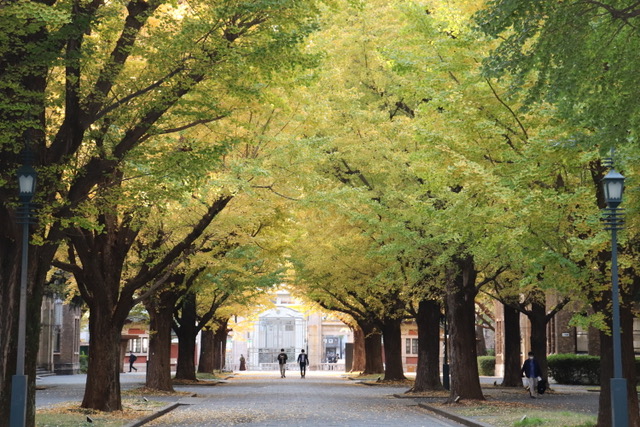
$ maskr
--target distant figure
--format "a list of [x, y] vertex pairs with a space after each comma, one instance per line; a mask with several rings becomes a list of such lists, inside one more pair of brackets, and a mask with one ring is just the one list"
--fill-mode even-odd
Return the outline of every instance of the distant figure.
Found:
[[246, 369], [246, 362], [244, 357], [241, 353], [240, 360], [240, 366], [239, 370], [241, 371], [245, 371]]
[[541, 369], [536, 359], [535, 361], [534, 353], [529, 351], [528, 355], [528, 359], [524, 363], [521, 370], [522, 375], [527, 378], [528, 387], [531, 398], [536, 398], [536, 395], [538, 395], [538, 382], [541, 378]]
[[131, 371], [134, 370], [137, 372], [137, 368], [135, 367], [134, 366], [135, 361], [137, 360], [137, 356], [131, 351], [129, 358], [130, 369], [129, 372], [133, 372]]
[[287, 354], [284, 351], [284, 349], [281, 349], [281, 353], [277, 356], [277, 358], [279, 365], [281, 375], [281, 379], [286, 377], [285, 373], [286, 369], [286, 365], [288, 358]]
[[298, 356], [297, 361], [298, 362], [300, 366], [301, 378], [304, 378], [306, 373], [306, 367], [309, 363], [308, 357], [303, 348]]

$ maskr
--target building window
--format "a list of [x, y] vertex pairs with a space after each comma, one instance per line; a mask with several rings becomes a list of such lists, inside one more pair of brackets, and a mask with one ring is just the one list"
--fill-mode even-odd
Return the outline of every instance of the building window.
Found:
[[57, 326], [62, 326], [63, 320], [63, 301], [60, 299], [56, 299], [54, 305], [54, 325]]
[[588, 332], [580, 327], [576, 327], [575, 334], [576, 332], [576, 353], [588, 353], [589, 347], [588, 336]]
[[61, 327], [59, 326], [54, 326], [53, 348], [53, 353], [60, 353], [61, 351]]
[[417, 355], [418, 353], [418, 339], [412, 338], [406, 338], [405, 354], [410, 354]]
[[144, 337], [139, 337], [141, 338], [131, 339], [129, 342], [129, 351], [131, 351], [135, 353], [147, 353], [148, 349], [148, 338]]

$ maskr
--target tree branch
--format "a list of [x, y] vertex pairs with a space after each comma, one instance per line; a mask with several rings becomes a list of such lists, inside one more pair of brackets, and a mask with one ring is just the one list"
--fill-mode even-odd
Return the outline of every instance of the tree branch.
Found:
[[498, 101], [501, 104], [507, 109], [519, 126], [524, 136], [524, 140], [528, 140], [528, 134], [523, 124], [509, 105], [504, 102], [498, 94], [488, 78], [484, 78], [490, 88], [494, 96]]

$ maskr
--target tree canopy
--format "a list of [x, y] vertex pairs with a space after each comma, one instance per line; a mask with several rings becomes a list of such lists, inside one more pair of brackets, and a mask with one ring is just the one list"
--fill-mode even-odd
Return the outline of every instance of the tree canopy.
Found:
[[[584, 308], [575, 321], [609, 332], [609, 237], [599, 221], [603, 200], [600, 180], [607, 169], [602, 157], [615, 147], [615, 162], [628, 178], [626, 233], [621, 236], [621, 279], [625, 309], [630, 309], [638, 288], [638, 154], [637, 37], [638, 4], [627, 0], [597, 1], [434, 0], [234, 1], [19, 1], [2, 4], [0, 44], [0, 217], [7, 226], [0, 235], [0, 298], [11, 302], [0, 307], [1, 407], [6, 410], [15, 343], [17, 302], [19, 235], [15, 170], [25, 160], [38, 169], [38, 213], [30, 248], [29, 311], [36, 313], [51, 264], [75, 273], [79, 291], [104, 327], [118, 325], [137, 302], [161, 297], [153, 292], [170, 283], [181, 289], [169, 306], [181, 305], [186, 324], [215, 305], [223, 320], [274, 284], [285, 281], [322, 307], [346, 313], [370, 335], [393, 340], [402, 320], [415, 316], [421, 303], [453, 315], [453, 358], [474, 353], [463, 345], [475, 316], [473, 301], [479, 292], [522, 305], [542, 303], [547, 292]], [[30, 325], [30, 369], [35, 369], [37, 324]], [[455, 387], [472, 380], [456, 372]], [[118, 392], [112, 363], [110, 390]], [[103, 408], [118, 408], [117, 398]]]

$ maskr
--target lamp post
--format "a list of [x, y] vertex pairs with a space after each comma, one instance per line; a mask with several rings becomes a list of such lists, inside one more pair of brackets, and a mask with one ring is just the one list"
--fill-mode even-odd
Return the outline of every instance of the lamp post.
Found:
[[607, 206], [605, 216], [606, 229], [611, 231], [612, 237], [612, 263], [611, 267], [612, 283], [612, 321], [613, 355], [614, 374], [610, 381], [612, 416], [612, 426], [617, 427], [628, 427], [627, 383], [622, 372], [622, 364], [621, 341], [619, 296], [617, 249], [617, 231], [622, 228], [622, 210], [618, 207], [622, 201], [625, 177], [612, 168], [602, 181], [605, 199]]
[[22, 224], [22, 247], [19, 305], [17, 350], [16, 361], [16, 373], [12, 378], [12, 384], [10, 418], [10, 427], [22, 427], [26, 425], [27, 389], [28, 377], [25, 373], [26, 322], [27, 282], [29, 233], [31, 201], [35, 192], [36, 178], [36, 172], [29, 163], [29, 159], [26, 155], [25, 164], [18, 169], [18, 178], [21, 206], [18, 213], [18, 219]]

